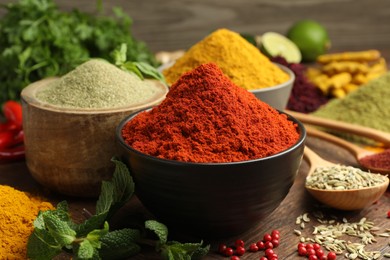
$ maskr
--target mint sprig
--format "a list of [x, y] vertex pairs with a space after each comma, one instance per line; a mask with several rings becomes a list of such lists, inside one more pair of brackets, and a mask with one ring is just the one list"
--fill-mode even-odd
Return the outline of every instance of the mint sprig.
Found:
[[164, 77], [162, 73], [158, 71], [155, 67], [146, 62], [140, 61], [127, 61], [127, 44], [123, 43], [118, 47], [114, 50], [111, 55], [114, 61], [114, 64], [121, 69], [128, 72], [136, 74], [142, 81], [146, 78], [151, 78], [156, 79], [160, 81], [165, 84], [167, 84]]
[[[81, 224], [77, 224], [72, 221], [66, 200], [57, 204], [57, 208], [39, 213], [33, 224], [35, 229], [29, 238], [27, 246], [27, 255], [31, 260], [51, 259], [58, 255], [64, 251], [73, 253], [75, 259], [121, 259], [133, 256], [140, 252], [143, 239], [140, 230], [127, 228], [119, 230], [110, 231], [108, 221], [126, 202], [128, 202], [134, 193], [134, 182], [126, 165], [113, 157], [112, 161], [115, 165], [115, 169], [111, 181], [103, 181], [100, 195], [96, 204], [95, 214]], [[156, 251], [159, 252], [164, 259], [174, 260], [187, 259], [198, 259], [206, 254], [209, 250], [209, 246], [203, 246], [203, 242], [197, 243], [182, 243], [174, 241], [168, 241], [168, 229], [165, 225], [154, 220], [147, 220], [144, 227], [155, 232], [158, 238], [156, 242]]]

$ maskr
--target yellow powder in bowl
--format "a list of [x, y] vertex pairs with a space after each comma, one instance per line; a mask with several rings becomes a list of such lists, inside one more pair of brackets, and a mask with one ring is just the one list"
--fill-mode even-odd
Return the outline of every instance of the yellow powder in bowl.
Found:
[[276, 65], [273, 63], [255, 47], [237, 33], [226, 29], [219, 29], [194, 45], [170, 67], [163, 71], [163, 73], [169, 85], [173, 84], [182, 74], [191, 70], [202, 64], [212, 62], [216, 63], [229, 78], [237, 85], [248, 90], [270, 87], [286, 82], [290, 77]]

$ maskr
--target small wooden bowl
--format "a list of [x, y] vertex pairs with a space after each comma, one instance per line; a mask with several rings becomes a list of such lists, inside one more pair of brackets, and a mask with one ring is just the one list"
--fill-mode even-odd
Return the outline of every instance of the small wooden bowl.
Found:
[[36, 93], [47, 87], [49, 83], [58, 78], [48, 78], [29, 85], [21, 91], [21, 98], [23, 110], [23, 126], [25, 135], [26, 163], [31, 175], [43, 186], [62, 194], [81, 197], [95, 197], [99, 194], [102, 180], [111, 178], [114, 168], [111, 158], [119, 154], [115, 138], [115, 131], [117, 126], [123, 118], [139, 110], [156, 105], [164, 99], [168, 91], [168, 87], [158, 81], [154, 81], [158, 90], [155, 95], [145, 102], [131, 106], [112, 109], [75, 109], [63, 108], [44, 103], [36, 98]]

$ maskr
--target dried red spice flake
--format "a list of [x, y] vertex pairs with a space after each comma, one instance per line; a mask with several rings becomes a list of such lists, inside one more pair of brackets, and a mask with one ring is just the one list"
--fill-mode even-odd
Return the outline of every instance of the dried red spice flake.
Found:
[[127, 123], [122, 130], [122, 134], [126, 143], [135, 149], [149, 155], [165, 159], [201, 163], [242, 161], [266, 157], [285, 150], [295, 144], [299, 137], [296, 124], [289, 120], [286, 115], [279, 112], [267, 104], [261, 101], [248, 91], [235, 85], [222, 71], [215, 63], [204, 64], [185, 74], [175, 83], [171, 87], [164, 101], [150, 111], [141, 113]]
[[305, 75], [306, 68], [303, 64], [295, 63], [288, 63], [284, 58], [280, 57], [275, 57], [270, 60], [285, 66], [291, 69], [295, 75], [295, 79], [289, 99], [287, 105], [287, 109], [303, 113], [310, 113], [315, 111], [321, 106], [325, 104], [329, 101], [329, 98], [323, 95], [319, 89], [309, 81]]
[[359, 160], [360, 163], [363, 167], [371, 169], [377, 169], [390, 170], [390, 149], [387, 149], [382, 152], [367, 156], [364, 157]]

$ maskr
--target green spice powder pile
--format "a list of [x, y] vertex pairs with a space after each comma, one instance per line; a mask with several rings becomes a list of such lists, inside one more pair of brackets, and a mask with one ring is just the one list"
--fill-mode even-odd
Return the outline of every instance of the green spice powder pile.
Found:
[[37, 93], [36, 97], [43, 102], [65, 108], [114, 108], [139, 104], [145, 102], [161, 90], [152, 83], [148, 81], [144, 81], [135, 75], [120, 69], [106, 61], [98, 59], [93, 59], [82, 64], [70, 72], [59, 79], [49, 84], [49, 86]]
[[[386, 132], [390, 132], [390, 71], [384, 75], [367, 83], [348, 95], [342, 99], [334, 99], [329, 102], [323, 107], [314, 112], [313, 115], [321, 117], [328, 118], [372, 128]], [[369, 141], [362, 138], [358, 138], [348, 135], [344, 136], [359, 142], [367, 143]]]

